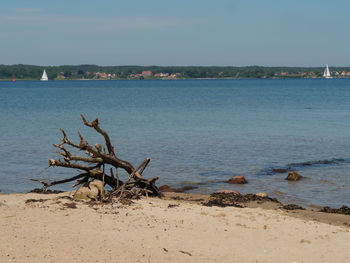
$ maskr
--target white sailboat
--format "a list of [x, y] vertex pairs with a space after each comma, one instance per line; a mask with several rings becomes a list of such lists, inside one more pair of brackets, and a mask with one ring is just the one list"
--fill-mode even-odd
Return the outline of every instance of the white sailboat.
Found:
[[40, 80], [41, 81], [48, 81], [48, 77], [46, 73], [46, 70], [44, 69], [42, 76]]
[[324, 71], [323, 77], [327, 79], [331, 79], [332, 77], [330, 73], [328, 65], [326, 65], [326, 67]]

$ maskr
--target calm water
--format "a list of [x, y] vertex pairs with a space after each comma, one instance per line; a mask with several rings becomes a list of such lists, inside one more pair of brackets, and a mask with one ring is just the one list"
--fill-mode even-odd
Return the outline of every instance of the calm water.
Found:
[[[179, 80], [175, 81], [90, 81], [0, 82], [0, 189], [4, 192], [24, 192], [39, 186], [27, 178], [59, 179], [75, 175], [75, 170], [60, 168], [51, 168], [40, 173], [48, 164], [48, 159], [57, 157], [51, 143], [58, 143], [61, 136], [58, 128], [64, 128], [71, 139], [78, 141], [77, 130], [81, 131], [90, 144], [102, 142], [101, 137], [82, 125], [79, 114], [83, 112], [90, 121], [99, 116], [103, 128], [109, 132], [119, 157], [128, 160], [136, 166], [148, 155], [153, 159], [144, 173], [148, 176], [160, 176], [160, 184], [167, 184], [174, 187], [190, 184], [199, 186], [194, 192], [209, 193], [219, 189], [233, 189], [244, 193], [265, 192], [283, 201], [307, 205], [311, 204], [336, 206], [350, 205], [350, 80]], [[286, 174], [271, 173], [272, 168], [290, 166], [307, 178], [294, 184], [285, 181]], [[244, 174], [250, 183], [240, 186], [227, 184], [222, 181], [239, 174]], [[315, 162], [319, 160], [330, 160], [330, 162], [306, 166], [301, 164], [308, 161]], [[58, 187], [69, 190], [71, 184]], [[335, 158], [344, 160], [331, 161]]]

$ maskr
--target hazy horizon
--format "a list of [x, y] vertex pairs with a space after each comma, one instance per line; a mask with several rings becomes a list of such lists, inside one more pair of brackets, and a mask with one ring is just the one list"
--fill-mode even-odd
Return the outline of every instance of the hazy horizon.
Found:
[[17, 64], [40, 65], [71, 65], [92, 64], [108, 66], [122, 65], [195, 66], [251, 66], [256, 65], [270, 67], [320, 67], [326, 64], [338, 67], [345, 67], [349, 65], [350, 51], [349, 47], [350, 37], [347, 33], [350, 20], [348, 13], [350, 2], [343, 0], [313, 0], [305, 1], [297, 0], [292, 2], [267, 0], [263, 1], [255, 0], [243, 1], [219, 0], [214, 2], [207, 0], [178, 1], [171, 3], [157, 0], [126, 2], [110, 0], [75, 2], [64, 0], [58, 2], [14, 0], [4, 2], [0, 11], [0, 64], [12, 65]]

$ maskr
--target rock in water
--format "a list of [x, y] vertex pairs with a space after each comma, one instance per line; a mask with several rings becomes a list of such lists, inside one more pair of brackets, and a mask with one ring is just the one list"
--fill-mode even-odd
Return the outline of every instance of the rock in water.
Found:
[[237, 176], [233, 177], [227, 181], [225, 182], [232, 184], [246, 184], [247, 182], [244, 176], [242, 174], [241, 176]]
[[80, 187], [78, 188], [73, 197], [76, 200], [91, 200], [91, 199], [95, 200], [99, 198], [103, 198], [105, 193], [104, 190], [104, 186], [102, 181], [98, 180], [93, 180], [95, 181], [88, 182], [84, 184]]
[[265, 193], [256, 193], [255, 195], [259, 197], [267, 197], [269, 196]]
[[166, 185], [163, 185], [158, 188], [158, 189], [163, 192], [168, 191], [169, 191], [170, 188], [171, 190], [170, 186]]
[[226, 193], [224, 194], [231, 193], [238, 194], [239, 196], [240, 193], [236, 191], [232, 190], [222, 189], [223, 190], [219, 190], [214, 193]]
[[297, 181], [303, 178], [301, 175], [294, 171], [290, 171], [288, 174], [288, 177], [287, 175], [286, 180], [291, 181]]

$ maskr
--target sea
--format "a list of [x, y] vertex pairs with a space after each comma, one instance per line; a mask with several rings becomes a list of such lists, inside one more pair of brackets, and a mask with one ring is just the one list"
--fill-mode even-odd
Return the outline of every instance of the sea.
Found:
[[[222, 189], [234, 190], [245, 194], [263, 192], [284, 202], [314, 207], [321, 206], [339, 207], [343, 205], [350, 205], [350, 79], [269, 79], [215, 80], [129, 80], [107, 81], [50, 81], [46, 82], [32, 81], [0, 82], [0, 188], [3, 193], [26, 192], [41, 185], [29, 178], [51, 181], [68, 178], [80, 173], [76, 170], [59, 167], [48, 167], [48, 160], [60, 158], [52, 144], [59, 143], [62, 137], [60, 129], [64, 129], [71, 141], [79, 142], [78, 130], [90, 144], [103, 143], [103, 138], [92, 129], [83, 125], [80, 114], [90, 121], [98, 117], [102, 129], [108, 132], [118, 157], [137, 166], [148, 156], [152, 161], [143, 174], [147, 178], [159, 176], [158, 186], [165, 184], [175, 188], [191, 185], [195, 188], [189, 192], [209, 194]], [[244, 185], [234, 185], [224, 182], [236, 175], [244, 175], [248, 182]], [[301, 181], [291, 182], [285, 180], [288, 171], [296, 171], [304, 177]], [[66, 183], [51, 189], [70, 190], [73, 183]], [[126, 177], [126, 172], [120, 171], [120, 178]], [[276, 169], [286, 169], [279, 174]]]

